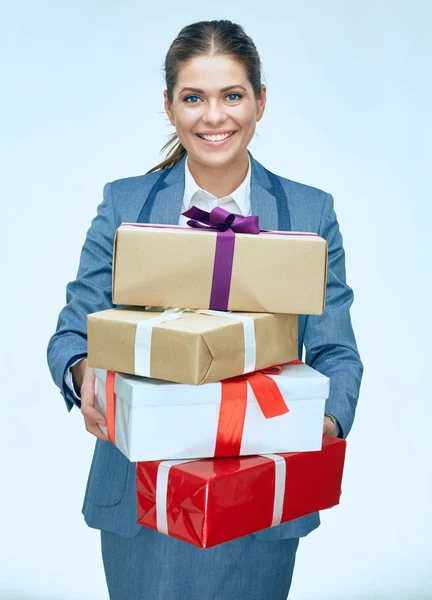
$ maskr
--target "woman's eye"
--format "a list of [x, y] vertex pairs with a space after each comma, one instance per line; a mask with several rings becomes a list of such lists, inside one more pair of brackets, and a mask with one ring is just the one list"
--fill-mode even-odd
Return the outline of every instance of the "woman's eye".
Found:
[[[184, 101], [190, 103], [198, 103], [194, 101], [188, 102], [189, 99], [194, 98], [194, 99], [199, 98], [199, 97], [195, 95], [191, 95], [184, 98]], [[236, 97], [241, 98], [243, 97], [241, 94], [237, 93], [231, 93], [226, 96], [227, 98], [230, 96], [238, 96]], [[236, 98], [234, 98], [234, 101], [238, 99]]]
[[[198, 98], [198, 96], [188, 96], [184, 98], [185, 103], [189, 98]], [[195, 102], [189, 102], [192, 103], [197, 103]]]
[[231, 93], [226, 97], [231, 96], [239, 96], [237, 97], [242, 98], [242, 95], [238, 93]]

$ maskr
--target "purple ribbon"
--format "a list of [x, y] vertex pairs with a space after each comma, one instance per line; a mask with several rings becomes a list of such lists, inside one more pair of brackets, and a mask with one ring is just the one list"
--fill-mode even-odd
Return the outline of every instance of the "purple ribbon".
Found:
[[228, 310], [235, 242], [235, 233], [260, 234], [258, 216], [244, 216], [229, 212], [220, 207], [215, 207], [210, 213], [194, 206], [181, 214], [191, 219], [186, 222], [189, 227], [217, 231], [217, 236], [211, 292], [209, 309], [223, 311]]

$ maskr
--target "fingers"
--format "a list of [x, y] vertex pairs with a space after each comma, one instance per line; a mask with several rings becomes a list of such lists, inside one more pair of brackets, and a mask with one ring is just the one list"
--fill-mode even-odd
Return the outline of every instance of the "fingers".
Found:
[[90, 418], [97, 422], [101, 425], [105, 426], [106, 424], [105, 418], [102, 413], [96, 410], [95, 405], [95, 392], [91, 389], [82, 389], [81, 396], [81, 411], [85, 417]]
[[100, 439], [106, 441], [109, 439], [103, 432], [100, 428], [100, 426], [106, 426], [106, 421], [103, 415], [98, 411], [94, 407], [94, 394], [92, 399], [87, 397], [85, 401], [82, 401], [81, 407], [81, 411], [84, 417], [85, 425], [86, 430]]
[[81, 411], [83, 415], [85, 423], [85, 427], [87, 431], [99, 439], [106, 441], [108, 441], [108, 437], [103, 432], [100, 428], [100, 426], [106, 426], [106, 420], [103, 414], [98, 411], [94, 406], [95, 402], [95, 396], [94, 383], [95, 379], [94, 374], [94, 370], [88, 368], [84, 376], [81, 388]]
[[82, 403], [81, 407], [81, 411], [84, 417], [86, 431], [107, 442], [108, 438], [103, 432], [100, 428], [100, 426], [106, 426], [106, 421], [103, 415], [98, 411], [89, 403]]
[[109, 439], [103, 432], [100, 428], [98, 423], [91, 419], [86, 417], [84, 417], [85, 425], [86, 430], [93, 435], [99, 439], [103, 440], [104, 441], [109, 441]]
[[93, 405], [81, 403], [81, 411], [84, 417], [93, 423], [102, 426], [106, 426], [106, 420], [102, 413], [96, 410]]
[[323, 434], [332, 435], [334, 436], [335, 432], [335, 425], [331, 419], [326, 416], [324, 417]]

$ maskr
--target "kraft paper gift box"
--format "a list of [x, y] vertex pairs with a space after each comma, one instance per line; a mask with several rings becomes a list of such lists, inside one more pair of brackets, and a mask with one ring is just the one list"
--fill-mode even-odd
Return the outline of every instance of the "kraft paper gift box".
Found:
[[340, 499], [346, 444], [345, 440], [325, 435], [323, 439], [322, 450], [313, 452], [276, 454], [236, 458], [207, 459], [188, 462], [184, 461], [140, 462], [136, 463], [136, 477], [138, 516], [139, 524], [202, 548], [207, 548], [337, 505]]
[[96, 369], [96, 409], [106, 415], [107, 425], [105, 431], [110, 439], [130, 461], [236, 456], [267, 453], [317, 450], [321, 448], [325, 403], [328, 396], [330, 379], [298, 360], [294, 363], [199, 386], [183, 384]]
[[[257, 312], [321, 315], [324, 310], [327, 272], [327, 242], [315, 233], [262, 231], [255, 227], [254, 233], [241, 233], [248, 230], [248, 218], [257, 221], [258, 217], [238, 217], [241, 221], [235, 230], [229, 228], [224, 231], [165, 225], [153, 225], [137, 223], [123, 224], [117, 229], [114, 244], [112, 291], [113, 303], [119, 305], [178, 307]], [[211, 215], [218, 210], [230, 215], [221, 208], [212, 210]], [[199, 213], [210, 214], [193, 207]]]
[[192, 311], [171, 309], [161, 312], [127, 308], [105, 310], [88, 315], [88, 366], [181, 383], [196, 385], [217, 381], [297, 359], [298, 354], [298, 315], [280, 315], [264, 313], [235, 313], [212, 311]]

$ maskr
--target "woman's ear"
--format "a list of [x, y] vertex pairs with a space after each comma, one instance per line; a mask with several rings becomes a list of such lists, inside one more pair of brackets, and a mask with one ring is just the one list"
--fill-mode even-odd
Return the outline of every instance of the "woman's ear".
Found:
[[264, 112], [266, 103], [266, 85], [262, 83], [261, 88], [261, 97], [257, 99], [257, 104], [256, 121], [260, 120]]
[[172, 107], [172, 103], [170, 103], [168, 99], [167, 90], [164, 90], [163, 95], [164, 93], [164, 107], [167, 115], [172, 125], [175, 126], [174, 115], [173, 117]]

